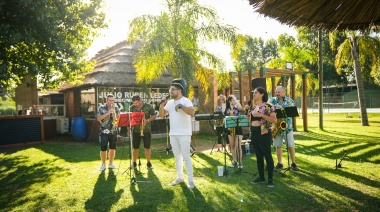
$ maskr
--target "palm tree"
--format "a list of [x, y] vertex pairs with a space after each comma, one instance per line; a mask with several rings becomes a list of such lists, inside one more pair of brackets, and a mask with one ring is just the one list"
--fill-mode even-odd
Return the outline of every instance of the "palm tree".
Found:
[[[347, 66], [352, 59], [356, 80], [357, 89], [358, 95], [358, 99], [360, 108], [361, 120], [362, 126], [369, 126], [368, 118], [367, 114], [366, 105], [362, 75], [361, 64], [365, 63], [362, 59], [370, 57], [372, 62], [372, 66], [376, 65], [378, 61], [378, 55], [380, 55], [380, 40], [376, 37], [371, 36], [370, 32], [363, 33], [356, 31], [346, 31], [346, 38], [343, 42], [338, 48], [338, 52], [336, 56], [335, 63], [336, 68], [338, 73], [342, 73], [342, 67]], [[338, 33], [330, 33], [330, 43], [334, 49], [334, 40], [337, 34]]]
[[210, 53], [198, 45], [202, 42], [221, 40], [227, 43], [233, 43], [235, 39], [235, 27], [228, 25], [223, 25], [218, 22], [218, 17], [214, 9], [205, 7], [198, 4], [196, 0], [165, 0], [166, 11], [157, 16], [147, 15], [140, 16], [133, 19], [130, 24], [130, 32], [126, 41], [131, 42], [141, 41], [141, 45], [138, 52], [134, 58], [134, 65], [137, 73], [136, 78], [138, 83], [145, 85], [153, 80], [160, 78], [164, 72], [171, 72], [174, 77], [180, 77], [190, 82], [197, 78], [204, 90], [208, 90], [210, 85], [210, 73], [201, 63], [211, 66], [211, 68], [221, 71], [225, 71], [225, 66], [224, 62], [214, 55]]

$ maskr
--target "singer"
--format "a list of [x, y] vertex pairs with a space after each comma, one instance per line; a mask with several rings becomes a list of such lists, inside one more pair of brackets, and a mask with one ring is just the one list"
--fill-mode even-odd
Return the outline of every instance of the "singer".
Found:
[[177, 174], [177, 179], [173, 181], [171, 185], [173, 186], [184, 182], [183, 161], [185, 162], [188, 179], [188, 189], [194, 189], [193, 173], [193, 169], [192, 162], [190, 154], [190, 148], [192, 131], [191, 122], [191, 116], [194, 116], [195, 112], [191, 101], [187, 98], [182, 95], [184, 90], [183, 84], [177, 83], [172, 83], [169, 91], [172, 98], [171, 100], [163, 99], [164, 101], [160, 104], [159, 109], [159, 116], [163, 118], [167, 114], [169, 114], [170, 126], [170, 130], [169, 134], [170, 138], [170, 141], [175, 159]]
[[102, 164], [99, 169], [100, 171], [104, 170], [106, 166], [107, 146], [109, 146], [109, 154], [108, 156], [109, 160], [109, 164], [108, 168], [113, 169], [117, 167], [113, 163], [116, 151], [117, 129], [117, 121], [115, 125], [115, 123], [120, 113], [119, 107], [115, 107], [114, 100], [114, 96], [111, 94], [109, 94], [106, 99], [106, 103], [98, 108], [97, 119], [100, 123], [100, 149], [101, 147], [100, 155]]

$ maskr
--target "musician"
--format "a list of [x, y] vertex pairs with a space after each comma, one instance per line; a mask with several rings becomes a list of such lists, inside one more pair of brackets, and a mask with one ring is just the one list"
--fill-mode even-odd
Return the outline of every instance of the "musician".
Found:
[[[299, 169], [296, 164], [295, 161], [295, 145], [293, 131], [292, 117], [288, 117], [284, 119], [288, 127], [284, 130], [280, 130], [280, 132], [277, 137], [273, 139], [273, 145], [275, 145], [278, 162], [275, 168], [277, 170], [281, 169], [283, 168], [282, 155], [282, 145], [286, 135], [287, 139], [288, 151], [292, 162], [291, 167], [293, 170], [298, 171]], [[276, 97], [272, 97], [269, 101], [270, 103], [274, 105], [276, 109], [281, 109], [279, 108], [294, 106], [294, 101], [286, 95], [286, 91], [284, 87], [282, 86], [278, 86], [275, 91]]]
[[144, 143], [144, 147], [145, 155], [147, 163], [147, 168], [152, 169], [153, 167], [151, 161], [151, 148], [150, 150], [151, 142], [151, 122], [155, 120], [156, 116], [154, 108], [149, 104], [143, 103], [139, 95], [134, 95], [132, 98], [132, 102], [133, 104], [130, 109], [130, 112], [144, 112], [144, 116], [142, 119], [142, 123], [138, 126], [133, 127], [133, 154], [132, 159], [133, 163], [132, 168], [136, 168], [137, 166], [136, 160], [138, 156], [139, 152], [140, 142], [142, 138]]
[[[233, 128], [229, 128], [227, 132], [233, 161], [230, 167], [236, 167], [241, 168], [243, 167], [242, 162], [242, 154], [241, 143], [243, 136], [243, 131], [241, 126], [238, 126]], [[242, 110], [242, 106], [241, 105], [234, 95], [230, 95], [227, 99], [225, 112], [224, 113], [225, 116], [239, 116], [240, 111]], [[239, 162], [237, 156], [237, 152], [239, 149]]]
[[[215, 124], [215, 128], [217, 136], [217, 151], [220, 152], [222, 148], [222, 138], [224, 131], [225, 128], [224, 127], [223, 119], [219, 119], [221, 120], [216, 120]], [[225, 108], [226, 104], [226, 98], [224, 95], [220, 94], [218, 97], [218, 104], [214, 112], [217, 113], [224, 113], [224, 112], [223, 104]], [[227, 144], [229, 143], [228, 140], [227, 136], [225, 139], [225, 140]]]
[[259, 172], [259, 177], [251, 182], [251, 184], [265, 183], [264, 170], [264, 157], [267, 165], [268, 177], [268, 187], [274, 187], [273, 178], [274, 164], [271, 152], [272, 135], [271, 130], [271, 125], [277, 121], [275, 110], [273, 106], [267, 103], [268, 99], [268, 95], [265, 89], [261, 87], [257, 87], [253, 93], [252, 109], [249, 113], [250, 116], [251, 144], [256, 154], [257, 163], [257, 167]]
[[182, 95], [184, 88], [182, 84], [178, 83], [172, 83], [169, 91], [172, 98], [170, 101], [165, 98], [161, 100], [164, 102], [160, 104], [159, 111], [159, 116], [163, 118], [167, 114], [169, 114], [170, 128], [169, 137], [170, 135], [170, 142], [173, 152], [175, 159], [177, 174], [177, 179], [170, 184], [173, 186], [184, 182], [183, 161], [185, 162], [188, 179], [188, 189], [194, 189], [193, 170], [192, 162], [190, 154], [190, 150], [192, 131], [192, 125], [191, 117], [194, 116], [195, 112], [191, 101], [187, 98]]
[[112, 94], [108, 94], [106, 99], [106, 103], [98, 108], [97, 115], [97, 119], [100, 123], [100, 150], [101, 148], [100, 155], [102, 164], [98, 170], [102, 171], [106, 168], [107, 146], [109, 147], [109, 152], [108, 154], [109, 162], [108, 169], [114, 169], [117, 167], [113, 163], [116, 152], [117, 130], [117, 122], [115, 122], [120, 113], [119, 108], [115, 106], [114, 101], [114, 97]]

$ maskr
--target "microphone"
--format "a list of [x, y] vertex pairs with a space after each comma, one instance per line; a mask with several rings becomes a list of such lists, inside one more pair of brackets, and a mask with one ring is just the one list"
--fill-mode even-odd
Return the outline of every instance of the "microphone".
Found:
[[165, 96], [164, 99], [162, 99], [159, 103], [159, 105], [163, 103], [164, 102], [169, 99], [169, 96]]

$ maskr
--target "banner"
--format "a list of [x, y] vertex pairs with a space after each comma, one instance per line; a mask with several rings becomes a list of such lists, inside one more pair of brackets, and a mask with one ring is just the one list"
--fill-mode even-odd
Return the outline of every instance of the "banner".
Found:
[[158, 104], [162, 98], [170, 95], [168, 88], [155, 88], [149, 89], [149, 93], [144, 93], [141, 88], [116, 87], [97, 87], [97, 106], [103, 105], [106, 101], [107, 95], [112, 94], [115, 99], [115, 103], [121, 111], [126, 111], [129, 109], [124, 107], [127, 105], [132, 105], [132, 97], [135, 95], [139, 95], [142, 101], [145, 103], [151, 104], [158, 112]]

